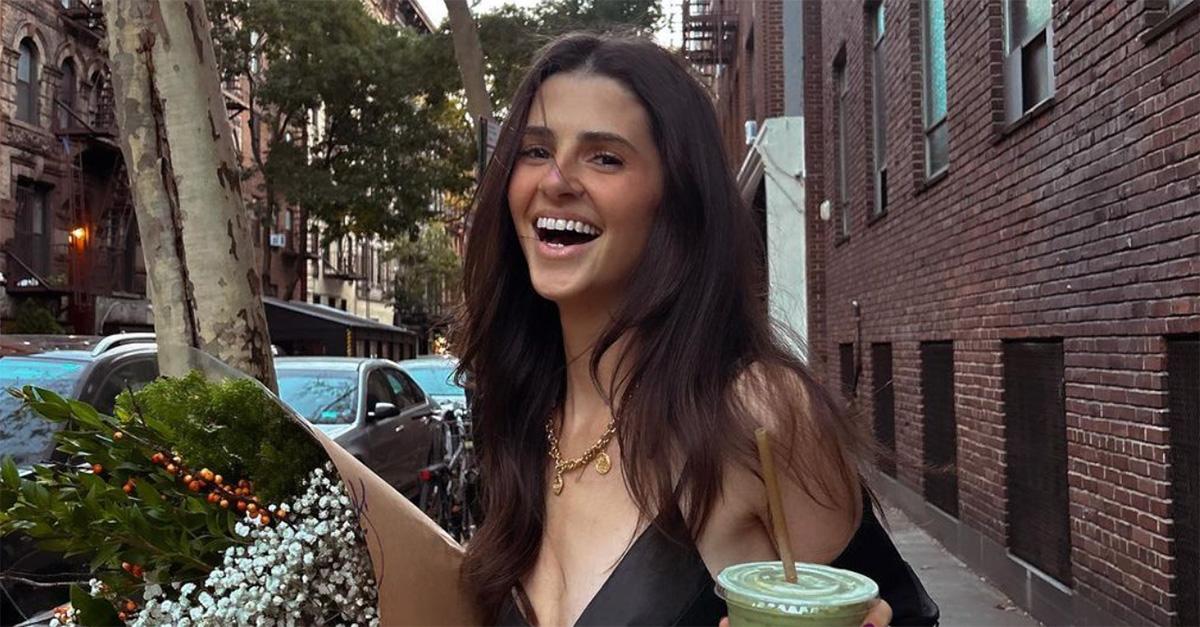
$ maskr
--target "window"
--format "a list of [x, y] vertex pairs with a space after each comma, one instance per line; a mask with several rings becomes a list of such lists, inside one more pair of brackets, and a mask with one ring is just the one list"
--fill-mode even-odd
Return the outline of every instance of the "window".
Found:
[[77, 111], [76, 105], [77, 79], [74, 61], [67, 59], [62, 65], [60, 81], [58, 90], [57, 101], [55, 109], [57, 113], [58, 128], [64, 129], [75, 125], [75, 119], [73, 114]]
[[945, 33], [945, 0], [926, 0], [922, 5], [923, 67], [923, 110], [925, 145], [925, 171], [927, 179], [940, 172], [948, 165], [947, 87], [947, 67]]
[[425, 401], [425, 396], [419, 387], [408, 377], [404, 373], [388, 369], [387, 373], [390, 385], [398, 400], [404, 404], [398, 406], [402, 409], [406, 409]]
[[46, 188], [22, 181], [17, 184], [15, 197], [16, 201], [16, 213], [15, 236], [12, 246], [21, 258], [35, 273], [44, 276], [48, 273], [50, 264], [51, 223], [48, 213], [48, 192]]
[[1004, 343], [1002, 352], [1005, 425], [1006, 478], [1008, 499], [1008, 544], [1013, 554], [1063, 583], [1070, 586], [1071, 574], [1069, 513], [1063, 347], [1061, 340], [1046, 341], [1017, 341]]
[[1200, 465], [1200, 361], [1200, 334], [1167, 338], [1167, 374], [1169, 438], [1169, 468], [1173, 550], [1175, 561], [1173, 591], [1176, 596], [1177, 625], [1200, 625], [1200, 475], [1196, 470]]
[[952, 342], [925, 342], [920, 345], [920, 359], [923, 412], [923, 455], [926, 468], [924, 472], [924, 495], [928, 501], [950, 515], [957, 517], [959, 513], [957, 470], [957, 448], [954, 379], [954, 367], [953, 346]]
[[875, 439], [885, 448], [885, 455], [879, 463], [881, 469], [892, 476], [896, 476], [896, 462], [895, 458], [896, 446], [895, 437], [894, 392], [892, 373], [892, 346], [888, 343], [877, 343], [872, 345], [872, 378]]
[[887, 122], [886, 105], [884, 41], [885, 32], [885, 12], [884, 5], [881, 1], [868, 10], [869, 24], [868, 32], [871, 38], [872, 54], [871, 86], [873, 143], [874, 202], [872, 215], [877, 216], [886, 212], [888, 198], [886, 151], [887, 153], [886, 128]]
[[16, 119], [31, 124], [36, 124], [38, 113], [38, 78], [39, 72], [36, 48], [30, 39], [24, 39], [19, 45], [16, 85]]
[[856, 373], [854, 349], [854, 343], [844, 343], [839, 345], [839, 360], [841, 385], [844, 398], [849, 400], [856, 396]]
[[834, 92], [837, 99], [834, 105], [835, 145], [834, 156], [839, 216], [838, 220], [838, 233], [840, 237], [848, 237], [850, 230], [850, 213], [846, 166], [846, 132], [845, 115], [848, 98], [845, 76], [845, 54], [843, 50], [834, 64], [833, 71]]
[[1004, 74], [1006, 121], [1015, 122], [1028, 112], [1051, 97], [1054, 91], [1053, 60], [1053, 37], [1051, 21], [1052, 0], [1006, 0], [1005, 5], [1005, 51]]

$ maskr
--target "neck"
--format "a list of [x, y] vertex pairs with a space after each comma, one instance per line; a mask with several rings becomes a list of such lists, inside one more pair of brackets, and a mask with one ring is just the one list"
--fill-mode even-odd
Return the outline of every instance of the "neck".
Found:
[[559, 310], [567, 368], [563, 418], [562, 437], [569, 438], [576, 434], [588, 437], [605, 429], [613, 414], [608, 399], [613, 398], [610, 387], [617, 372], [617, 362], [628, 344], [628, 334], [619, 339], [601, 358], [597, 372], [598, 381], [592, 379], [590, 365], [600, 336], [611, 320], [611, 312], [603, 307], [570, 306], [560, 303]]

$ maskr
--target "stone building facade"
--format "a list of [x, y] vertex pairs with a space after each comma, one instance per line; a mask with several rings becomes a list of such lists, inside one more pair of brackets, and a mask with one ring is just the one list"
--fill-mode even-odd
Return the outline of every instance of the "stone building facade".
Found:
[[881, 463], [880, 489], [899, 498], [945, 544], [1047, 624], [1200, 624], [1200, 426], [1200, 72], [1200, 3], [1195, 0], [1067, 1], [825, 0], [806, 4], [804, 15], [809, 210], [828, 207], [821, 279], [826, 328], [813, 335], [828, 364], [824, 372], [868, 418], [892, 456]]
[[4, 248], [0, 263], [0, 332], [11, 326], [22, 306], [42, 307], [60, 320], [68, 332], [91, 333], [107, 330], [148, 328], [151, 316], [145, 300], [145, 273], [123, 163], [115, 134], [108, 69], [102, 52], [104, 33], [100, 11], [75, 0], [7, 0], [0, 3], [0, 34], [2, 46], [0, 70], [0, 244]]

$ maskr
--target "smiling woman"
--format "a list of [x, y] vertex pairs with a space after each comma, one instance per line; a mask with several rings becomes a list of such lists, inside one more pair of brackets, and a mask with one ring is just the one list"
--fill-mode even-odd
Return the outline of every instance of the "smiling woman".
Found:
[[[485, 522], [468, 547], [464, 573], [490, 620], [501, 624], [716, 625], [727, 609], [713, 591], [715, 574], [731, 564], [778, 558], [769, 529], [764, 482], [759, 475], [753, 431], [765, 425], [785, 459], [782, 483], [790, 544], [801, 561], [828, 563], [844, 552], [864, 514], [858, 463], [869, 446], [862, 424], [843, 415], [773, 327], [759, 292], [758, 232], [734, 185], [710, 99], [681, 60], [648, 41], [577, 34], [558, 39], [542, 51], [513, 98], [511, 112], [477, 196], [464, 267], [465, 306], [457, 338], [464, 378], [474, 383], [475, 440], [481, 456]], [[880, 603], [866, 621], [882, 626], [891, 618], [887, 603]]]

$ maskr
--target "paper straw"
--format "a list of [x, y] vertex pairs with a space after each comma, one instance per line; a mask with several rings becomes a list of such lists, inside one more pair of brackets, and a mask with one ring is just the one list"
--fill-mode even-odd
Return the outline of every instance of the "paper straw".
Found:
[[767, 430], [761, 427], [755, 430], [758, 448], [767, 494], [769, 513], [773, 528], [773, 533], [778, 547], [786, 581], [790, 583], [797, 583], [797, 578], [780, 491]]

